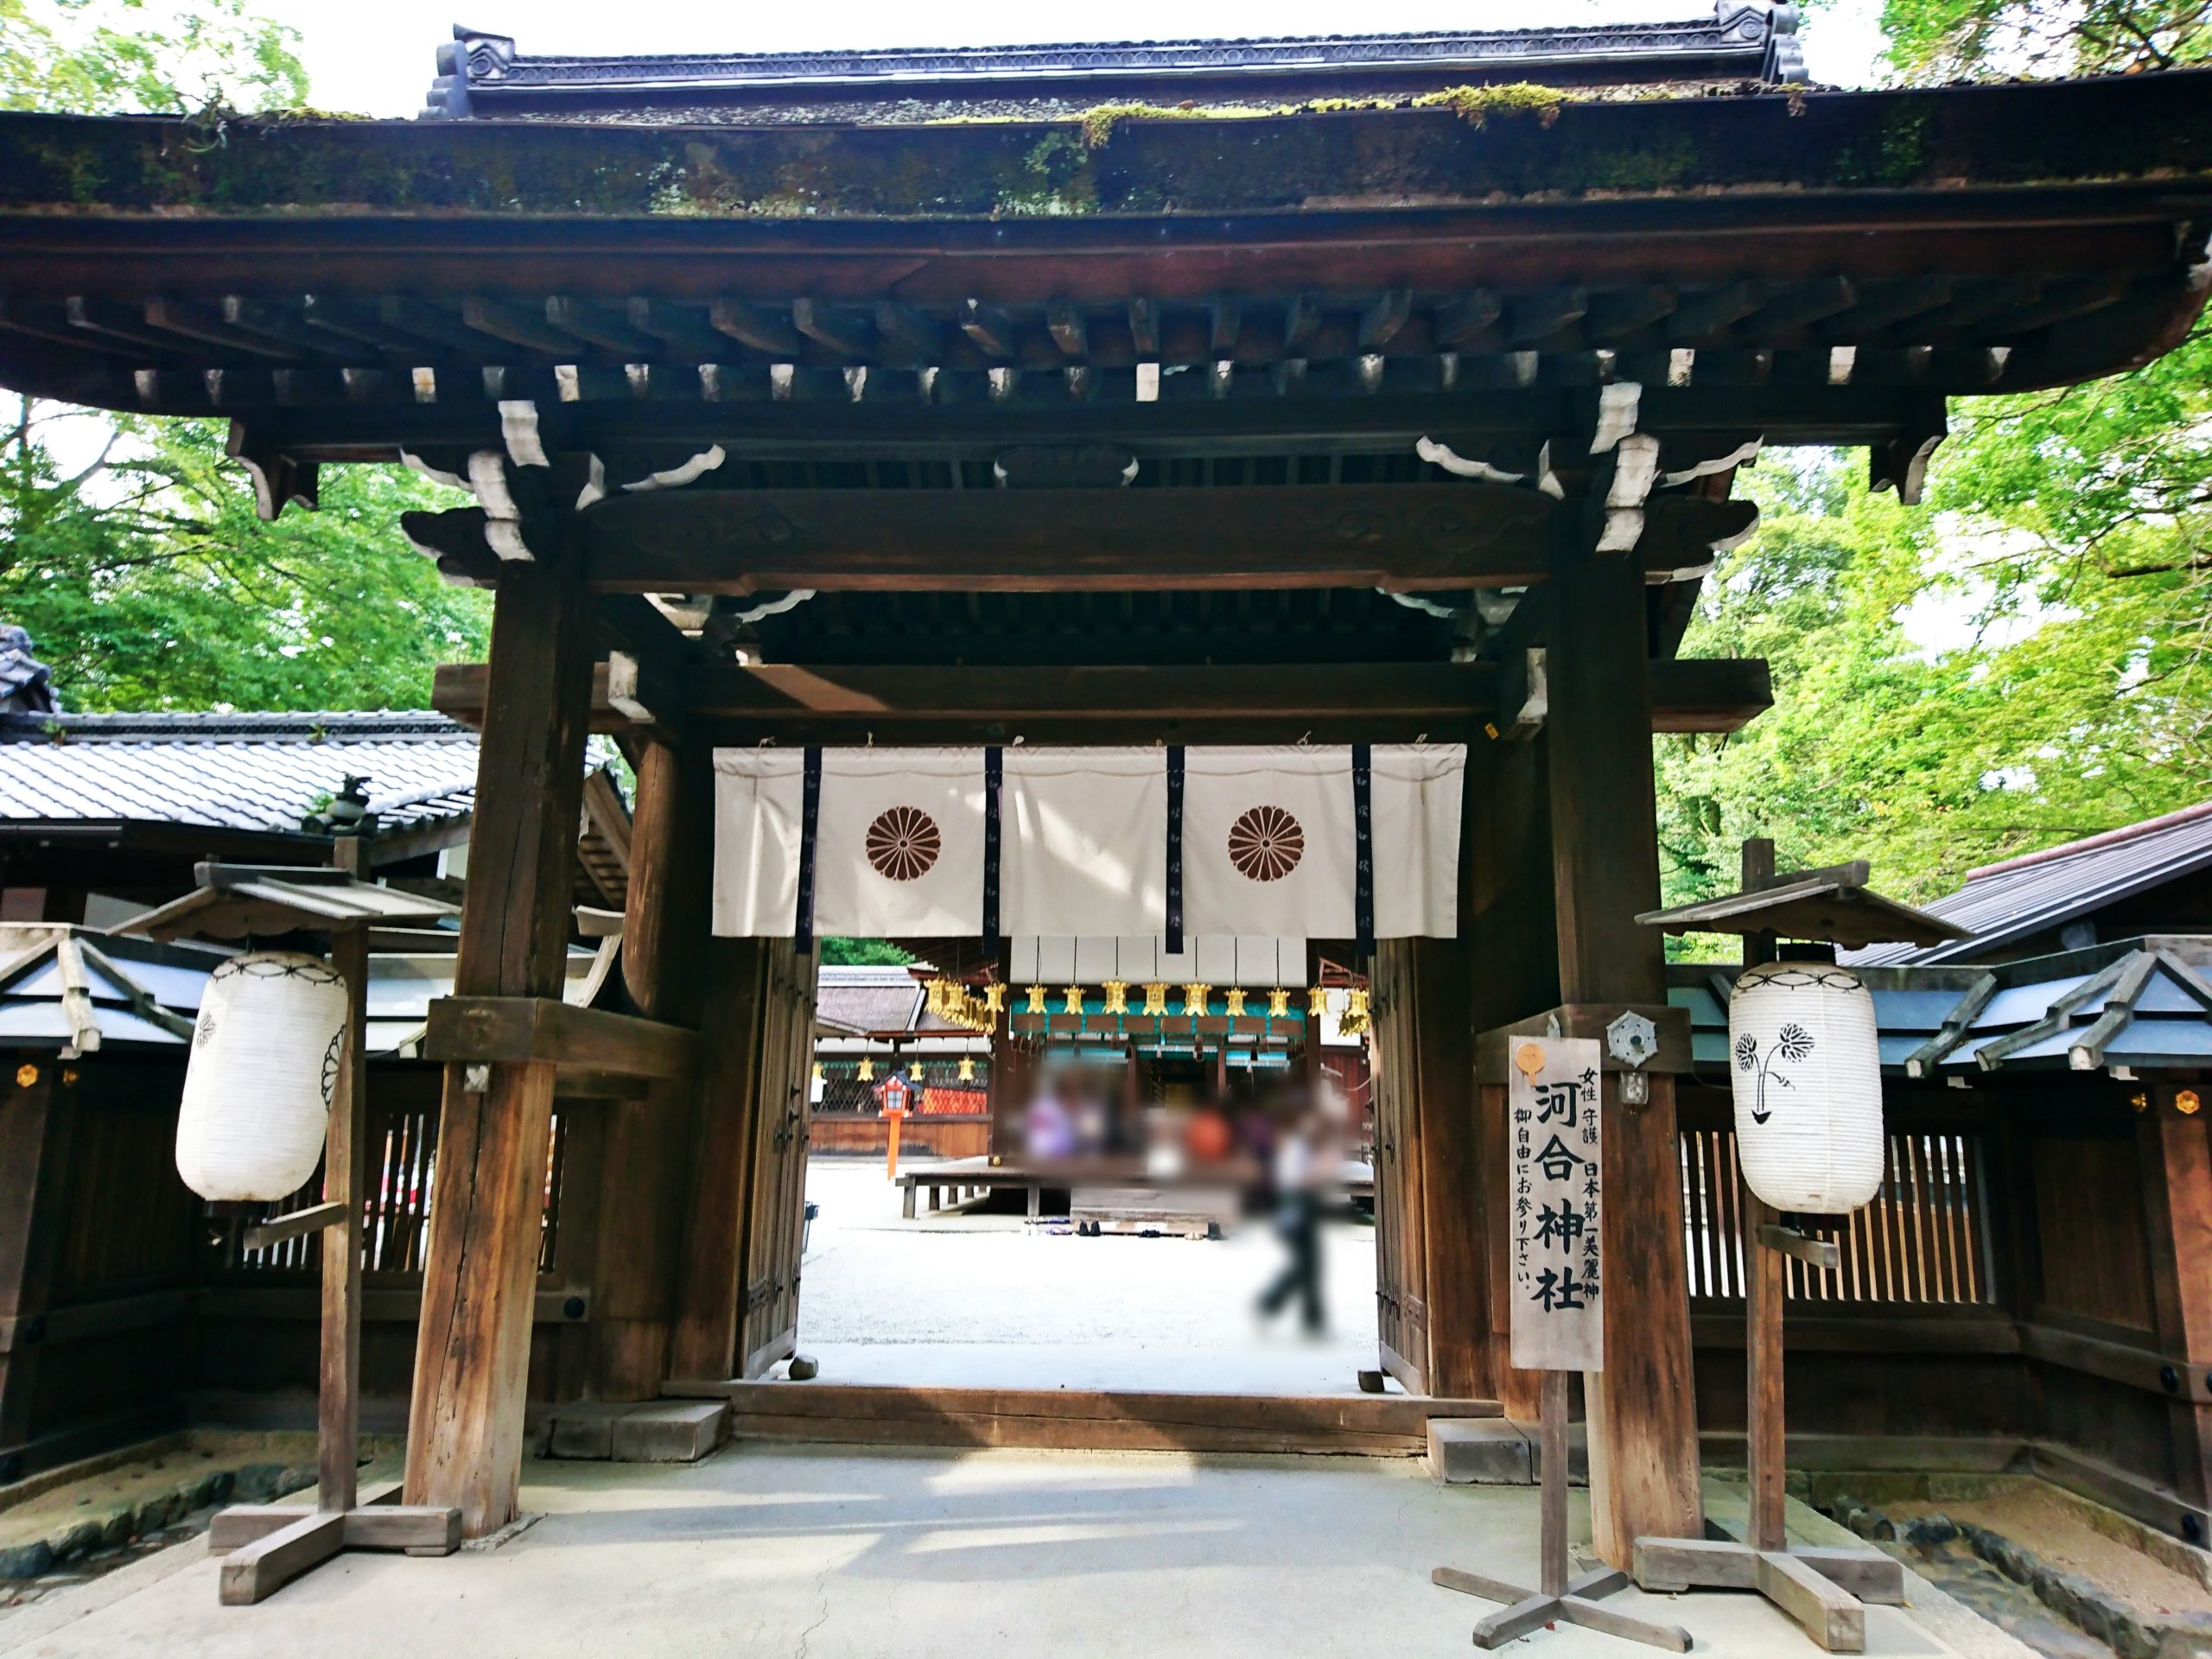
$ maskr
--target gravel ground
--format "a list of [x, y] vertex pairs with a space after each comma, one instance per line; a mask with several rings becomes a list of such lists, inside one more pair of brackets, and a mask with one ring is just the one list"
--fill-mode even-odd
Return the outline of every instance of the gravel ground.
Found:
[[1329, 1225], [1323, 1251], [1328, 1331], [1309, 1340], [1289, 1313], [1262, 1330], [1251, 1306], [1284, 1255], [1265, 1223], [1248, 1224], [1221, 1242], [1128, 1236], [1078, 1237], [1064, 1227], [1029, 1224], [1018, 1214], [899, 1216], [899, 1193], [875, 1160], [816, 1159], [809, 1165], [808, 1195], [821, 1205], [803, 1269], [801, 1351], [821, 1360], [827, 1380], [1001, 1387], [1063, 1386], [1285, 1393], [1353, 1392], [1357, 1370], [1376, 1364], [1373, 1229], [1348, 1222]]

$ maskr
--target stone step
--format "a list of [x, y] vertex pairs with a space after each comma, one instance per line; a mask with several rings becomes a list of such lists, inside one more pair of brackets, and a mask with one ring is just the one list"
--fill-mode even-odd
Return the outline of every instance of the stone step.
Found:
[[[1427, 1421], [1427, 1464], [1438, 1481], [1451, 1484], [1534, 1484], [1541, 1478], [1541, 1435], [1537, 1424], [1498, 1418], [1431, 1418]], [[1587, 1485], [1586, 1442], [1583, 1425], [1574, 1424], [1568, 1428], [1569, 1485]]]
[[660, 1400], [643, 1402], [580, 1402], [560, 1407], [551, 1418], [547, 1455], [552, 1459], [632, 1462], [695, 1462], [710, 1452], [727, 1437], [731, 1413], [725, 1401]]

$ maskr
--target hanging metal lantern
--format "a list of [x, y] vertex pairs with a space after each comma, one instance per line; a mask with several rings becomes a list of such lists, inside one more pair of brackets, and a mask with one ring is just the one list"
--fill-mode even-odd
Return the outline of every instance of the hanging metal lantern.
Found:
[[973, 1081], [976, 1077], [976, 1065], [972, 1057], [963, 1056], [959, 1061], [957, 1071], [958, 1080], [964, 1083]]
[[196, 1023], [178, 1119], [175, 1159], [187, 1186], [209, 1200], [276, 1200], [296, 1192], [312, 1175], [323, 1149], [327, 1121], [341, 1063], [349, 998], [342, 976], [315, 957], [292, 952], [248, 952], [222, 962], [211, 976]]
[[1128, 982], [1109, 979], [1103, 983], [1103, 1013], [1110, 1015], [1121, 1015], [1128, 1013], [1127, 996]]
[[1045, 1014], [1048, 1013], [1046, 988], [1040, 984], [1033, 984], [1027, 987], [1025, 992], [1027, 1001], [1024, 1012], [1033, 1014]]
[[1160, 1016], [1166, 1014], [1167, 985], [1164, 982], [1148, 982], [1143, 987], [1144, 1001], [1141, 1012], [1146, 1015]]
[[1326, 988], [1317, 985], [1309, 988], [1308, 999], [1308, 1014], [1311, 1019], [1318, 1020], [1323, 1018], [1327, 1012], [1329, 993]]
[[1287, 1018], [1289, 1012], [1290, 994], [1287, 988], [1278, 987], [1268, 991], [1269, 1018]]
[[1245, 992], [1240, 988], [1230, 988], [1224, 994], [1227, 1016], [1232, 1019], [1243, 1018], [1245, 1014]]
[[1371, 1028], [1370, 992], [1363, 988], [1353, 988], [1348, 992], [1347, 1007], [1339, 1025], [1340, 1033], [1348, 1036], [1363, 1034]]
[[1203, 1017], [1209, 1014], [1211, 984], [1203, 982], [1189, 982], [1183, 986], [1185, 1014], [1194, 1018]]
[[1063, 988], [1064, 1011], [1068, 1015], [1081, 1016], [1084, 1012], [1083, 987], [1071, 985]]
[[1002, 984], [993, 982], [984, 988], [982, 1007], [987, 1020], [995, 1021], [996, 1016], [1004, 1010], [1006, 988]]
[[873, 1081], [875, 1074], [874, 1064], [872, 1058], [864, 1057], [859, 1062], [856, 1070], [856, 1076], [858, 1080], [865, 1083]]
[[1745, 1179], [1759, 1198], [1779, 1211], [1826, 1215], [1853, 1211], [1870, 1200], [1880, 1186], [1884, 1161], [1882, 1102], [1876, 1017], [1872, 997], [1855, 973], [1826, 962], [1779, 962], [1747, 967], [1738, 976], [1730, 1001], [1730, 1051], [1738, 1156]]

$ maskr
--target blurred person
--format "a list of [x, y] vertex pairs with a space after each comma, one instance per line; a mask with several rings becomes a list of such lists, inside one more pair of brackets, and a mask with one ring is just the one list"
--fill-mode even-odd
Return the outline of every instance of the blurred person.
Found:
[[1263, 1323], [1281, 1312], [1294, 1295], [1300, 1300], [1302, 1329], [1308, 1337], [1319, 1337], [1326, 1327], [1321, 1282], [1320, 1223], [1325, 1198], [1341, 1172], [1341, 1112], [1332, 1111], [1328, 1097], [1317, 1098], [1277, 1139], [1273, 1160], [1273, 1179], [1276, 1194], [1275, 1230], [1285, 1244], [1288, 1258], [1284, 1268], [1259, 1300], [1256, 1309]]

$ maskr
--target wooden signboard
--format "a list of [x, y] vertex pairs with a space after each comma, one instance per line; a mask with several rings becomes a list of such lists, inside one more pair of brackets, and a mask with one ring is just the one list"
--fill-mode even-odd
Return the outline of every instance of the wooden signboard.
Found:
[[1603, 1370], [1600, 1044], [1592, 1039], [1514, 1039], [1510, 1056], [1509, 1132], [1512, 1230], [1511, 1363], [1517, 1369], [1565, 1372]]

